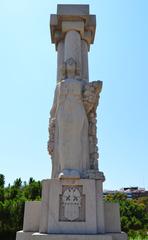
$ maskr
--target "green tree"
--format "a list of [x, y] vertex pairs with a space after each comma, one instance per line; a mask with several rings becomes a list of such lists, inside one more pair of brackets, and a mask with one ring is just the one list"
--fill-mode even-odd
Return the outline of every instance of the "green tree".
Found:
[[3, 174], [0, 174], [0, 187], [3, 188], [4, 188], [5, 182], [5, 178]]
[[29, 199], [30, 200], [39, 200], [41, 197], [41, 186], [40, 181], [36, 182], [37, 181], [34, 181], [32, 182], [24, 188], [24, 194], [25, 198]]
[[22, 229], [23, 221], [24, 207], [25, 201], [30, 200], [39, 200], [41, 196], [41, 186], [40, 181], [36, 181], [32, 178], [29, 179], [29, 183], [26, 182], [25, 181], [23, 185], [22, 182], [21, 178], [17, 178], [12, 186], [10, 184], [6, 187], [4, 187], [4, 177], [5, 176], [1, 175], [0, 180], [1, 184], [0, 185], [0, 239], [7, 240], [15, 240], [15, 236], [17, 231], [21, 229]]
[[14, 182], [14, 187], [19, 188], [21, 188], [22, 184], [22, 182], [21, 178], [17, 178]]
[[5, 178], [3, 174], [0, 174], [0, 201], [2, 201], [3, 203], [4, 199], [4, 188], [5, 182]]
[[121, 226], [123, 231], [127, 232], [130, 235], [134, 233], [135, 236], [137, 236], [137, 232], [143, 231], [143, 235], [144, 233], [146, 236], [146, 232], [148, 231], [148, 213], [147, 206], [148, 202], [147, 201], [147, 197], [145, 198], [140, 199], [140, 198], [135, 200], [131, 199], [127, 199], [126, 195], [121, 193], [117, 193], [115, 194], [111, 194], [106, 196], [105, 199], [107, 201], [115, 202], [119, 202], [120, 206]]
[[105, 200], [107, 201], [114, 202], [118, 202], [123, 201], [127, 199], [127, 195], [123, 193], [119, 192], [114, 193], [116, 194], [110, 194], [106, 195]]

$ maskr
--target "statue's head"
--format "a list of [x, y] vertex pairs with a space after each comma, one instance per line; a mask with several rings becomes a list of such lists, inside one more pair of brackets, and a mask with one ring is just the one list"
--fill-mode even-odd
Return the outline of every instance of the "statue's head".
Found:
[[66, 77], [69, 78], [74, 78], [76, 74], [76, 63], [73, 58], [69, 58], [69, 60], [68, 58], [65, 64], [66, 66], [65, 65], [66, 69]]
[[77, 64], [73, 58], [68, 58], [70, 59], [67, 59], [61, 67], [60, 72], [61, 70], [61, 73], [62, 79], [69, 78], [80, 78], [80, 71], [79, 64]]

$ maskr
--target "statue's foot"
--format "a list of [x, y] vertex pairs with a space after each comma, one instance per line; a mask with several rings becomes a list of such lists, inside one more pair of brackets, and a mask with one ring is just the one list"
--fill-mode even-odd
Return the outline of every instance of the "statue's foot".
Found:
[[80, 179], [80, 174], [79, 170], [75, 169], [65, 169], [59, 174], [58, 178], [61, 179]]

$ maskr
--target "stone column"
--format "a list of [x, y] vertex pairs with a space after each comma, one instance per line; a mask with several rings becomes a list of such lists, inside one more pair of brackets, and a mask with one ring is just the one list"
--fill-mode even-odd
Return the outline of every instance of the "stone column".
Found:
[[58, 43], [57, 48], [57, 83], [61, 81], [63, 76], [62, 71], [63, 66], [64, 62], [64, 41], [62, 40]]
[[57, 14], [51, 14], [50, 24], [51, 36], [52, 43], [54, 43], [58, 52], [57, 61], [57, 82], [61, 81], [64, 76], [65, 72], [64, 65], [68, 59], [74, 60], [76, 64], [76, 75], [82, 80], [88, 82], [89, 78], [88, 61], [88, 51], [90, 47], [90, 44], [93, 44], [95, 35], [96, 25], [96, 15], [89, 15], [89, 5], [58, 5]]
[[81, 48], [82, 64], [82, 68], [81, 73], [82, 79], [87, 81], [88, 83], [89, 79], [89, 75], [88, 64], [88, 44], [85, 40], [81, 40]]
[[81, 41], [80, 34], [76, 31], [72, 30], [67, 32], [65, 38], [65, 46], [64, 59], [64, 63], [67, 64], [72, 65], [73, 61], [75, 64], [76, 71], [75, 75], [79, 75], [80, 77], [81, 69]]

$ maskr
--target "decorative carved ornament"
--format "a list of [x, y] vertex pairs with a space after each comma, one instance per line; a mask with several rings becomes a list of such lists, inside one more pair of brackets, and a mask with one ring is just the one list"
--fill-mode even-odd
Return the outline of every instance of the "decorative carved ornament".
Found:
[[69, 185], [65, 185], [63, 186], [62, 187], [62, 195], [60, 195], [60, 206], [59, 217], [59, 221], [85, 221], [85, 195], [82, 194], [83, 188], [82, 186]]

